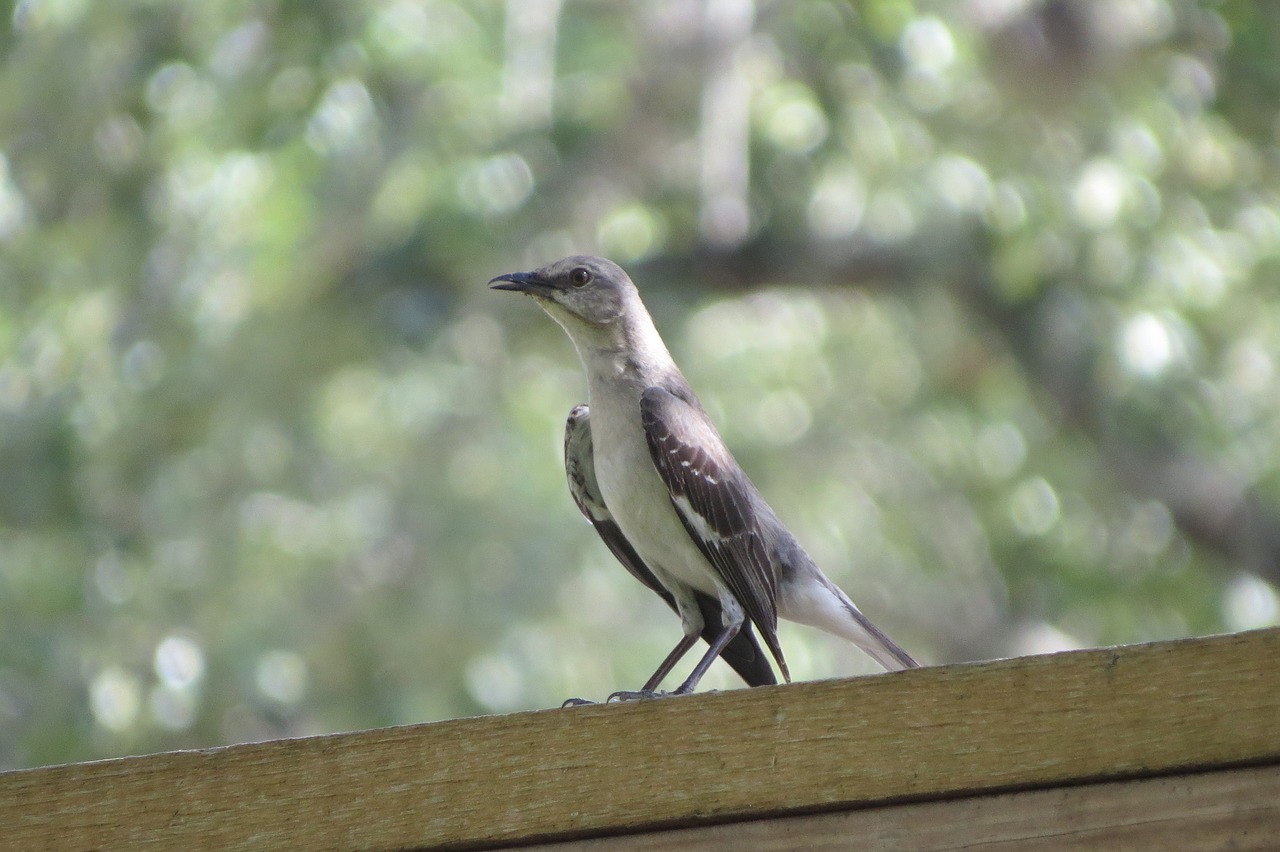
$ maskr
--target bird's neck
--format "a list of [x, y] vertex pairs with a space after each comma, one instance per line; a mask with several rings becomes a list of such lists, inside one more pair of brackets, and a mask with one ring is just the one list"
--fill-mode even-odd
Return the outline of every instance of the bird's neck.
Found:
[[592, 394], [607, 383], [616, 387], [619, 382], [634, 389], [637, 395], [647, 387], [666, 383], [674, 376], [680, 376], [679, 370], [647, 313], [629, 315], [603, 333], [574, 341], [585, 369]]

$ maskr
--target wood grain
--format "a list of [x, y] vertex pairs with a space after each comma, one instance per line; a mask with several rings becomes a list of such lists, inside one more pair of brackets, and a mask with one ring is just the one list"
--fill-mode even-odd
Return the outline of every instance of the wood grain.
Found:
[[1280, 763], [1280, 629], [1227, 636], [916, 670], [843, 681], [814, 682], [636, 703], [535, 712], [22, 771], [0, 774], [0, 849], [97, 848], [343, 849], [470, 848], [635, 831], [1241, 766]]
[[716, 825], [522, 847], [530, 852], [737, 852], [803, 848], [809, 852], [843, 852], [850, 849], [909, 849], [919, 852], [976, 852], [1012, 849], [1049, 852], [1087, 852], [1122, 849], [1196, 850], [1229, 849], [1239, 852], [1280, 850], [1280, 765], [1066, 787]]

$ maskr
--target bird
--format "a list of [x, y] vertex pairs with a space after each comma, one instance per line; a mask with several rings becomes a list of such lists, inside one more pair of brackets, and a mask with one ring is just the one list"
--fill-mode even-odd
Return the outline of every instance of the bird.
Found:
[[[532, 271], [503, 274], [489, 280], [490, 288], [526, 294], [563, 329], [573, 343], [586, 374], [588, 403], [573, 407], [566, 424], [565, 463], [571, 497], [622, 566], [674, 608], [682, 623], [682, 638], [640, 690], [614, 692], [608, 700], [619, 701], [692, 693], [716, 657], [722, 657], [750, 687], [778, 683], [757, 641], [757, 631], [786, 683], [792, 680], [777, 634], [778, 617], [818, 628], [852, 642], [889, 672], [920, 666], [914, 658], [872, 623], [843, 591], [822, 572], [741, 468], [667, 349], [631, 278], [620, 266], [604, 258], [575, 254]], [[685, 680], [672, 692], [658, 692], [659, 685], [702, 637], [709, 646]]]

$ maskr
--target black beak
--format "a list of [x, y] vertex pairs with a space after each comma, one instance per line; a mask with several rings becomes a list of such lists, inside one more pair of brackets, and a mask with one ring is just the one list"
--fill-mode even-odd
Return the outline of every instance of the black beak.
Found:
[[517, 272], [497, 276], [488, 283], [492, 289], [520, 292], [529, 292], [548, 288], [547, 284], [534, 273], [526, 272]]

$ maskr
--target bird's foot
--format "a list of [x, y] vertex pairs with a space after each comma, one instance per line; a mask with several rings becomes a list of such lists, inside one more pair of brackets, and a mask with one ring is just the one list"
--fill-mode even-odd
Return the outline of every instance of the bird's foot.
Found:
[[591, 705], [595, 704], [596, 702], [581, 698], [568, 698], [561, 705], [562, 709], [572, 707]]
[[637, 691], [618, 691], [613, 693], [607, 698], [606, 703], [620, 703], [653, 699], [665, 697], [672, 694], [664, 691], [646, 690], [639, 690]]

